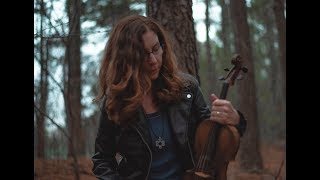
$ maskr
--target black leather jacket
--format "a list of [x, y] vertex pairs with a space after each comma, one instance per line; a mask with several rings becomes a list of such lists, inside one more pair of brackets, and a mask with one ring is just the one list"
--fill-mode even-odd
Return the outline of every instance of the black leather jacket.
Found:
[[[148, 179], [152, 160], [151, 141], [151, 137], [146, 123], [145, 116], [141, 108], [138, 111], [134, 121], [131, 122], [127, 128], [121, 128], [112, 121], [108, 119], [104, 106], [102, 106], [99, 127], [95, 143], [95, 153], [92, 157], [93, 165], [93, 172], [97, 178], [102, 180], [131, 179], [135, 179], [139, 180]], [[195, 166], [193, 147], [194, 143], [194, 137], [198, 124], [202, 121], [210, 117], [210, 109], [205, 102], [198, 83], [191, 75], [184, 75], [186, 82], [182, 98], [179, 102], [165, 105], [168, 112], [171, 129], [178, 148], [178, 157], [184, 170], [191, 169]], [[241, 136], [242, 136], [246, 128], [246, 121], [241, 113], [238, 111], [240, 115], [240, 123], [236, 126]], [[120, 165], [115, 158], [116, 152], [120, 154], [122, 158]]]

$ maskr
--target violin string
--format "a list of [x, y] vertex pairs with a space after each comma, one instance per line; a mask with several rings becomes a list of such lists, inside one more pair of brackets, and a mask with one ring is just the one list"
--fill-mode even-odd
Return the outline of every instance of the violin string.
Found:
[[[205, 145], [200, 154], [196, 169], [198, 171], [204, 172], [208, 171], [209, 164], [209, 160], [213, 157], [214, 157], [217, 146], [217, 138], [220, 125], [221, 124], [215, 123], [213, 123], [213, 124], [210, 128], [208, 136], [208, 140], [207, 140]], [[220, 99], [225, 99], [225, 97], [226, 93], [223, 92], [227, 92], [229, 86], [226, 84], [223, 89], [220, 96], [222, 98]], [[213, 150], [212, 148], [213, 146]]]
[[202, 151], [201, 154], [199, 161], [200, 164], [198, 168], [197, 169], [203, 172], [206, 172], [208, 168], [209, 164], [209, 159], [211, 159], [212, 155], [216, 154], [214, 153], [216, 152], [212, 152], [215, 150], [215, 146], [213, 150], [212, 147], [212, 145], [216, 144], [215, 139], [216, 141], [216, 131], [218, 130], [218, 126], [220, 126], [216, 124], [212, 126], [211, 127], [209, 131], [209, 138], [206, 142], [205, 146]]
[[[219, 132], [221, 128], [220, 124], [217, 123], [210, 127], [209, 135], [209, 139], [206, 143], [204, 149], [202, 149], [201, 153], [198, 160], [196, 169], [197, 171], [202, 170], [206, 170], [205, 168], [209, 163], [209, 158], [210, 160], [212, 155], [214, 157], [216, 153], [217, 147], [216, 147], [218, 143], [216, 142], [218, 139]], [[245, 74], [247, 70], [245, 72], [242, 66], [241, 68], [241, 57], [238, 53], [232, 57], [232, 61], [230, 62], [235, 65], [232, 69], [228, 74], [226, 78], [227, 79], [229, 79], [228, 81], [234, 81], [235, 79], [238, 75], [242, 69]], [[225, 83], [224, 82], [222, 91], [220, 95], [220, 99], [225, 99], [226, 97], [229, 86], [229, 83]], [[212, 142], [214, 146], [211, 151], [208, 151], [208, 149], [212, 148]], [[208, 152], [211, 153], [209, 157], [205, 158], [208, 154]], [[195, 175], [195, 179], [199, 179], [201, 177], [199, 177]], [[232, 75], [230, 80], [230, 78], [231, 73]], [[234, 73], [232, 72], [237, 71]]]
[[[206, 143], [204, 147], [201, 152], [201, 154], [200, 154], [198, 163], [197, 168], [198, 171], [202, 171], [204, 170], [205, 162], [205, 156], [207, 153], [208, 145], [208, 141], [206, 141]], [[209, 133], [210, 135], [210, 132]]]
[[212, 157], [208, 155], [210, 155], [212, 151], [211, 149], [214, 138], [214, 132], [215, 134], [214, 130], [215, 124], [212, 126], [211, 127], [209, 133], [209, 140], [207, 142], [206, 152], [205, 154], [206, 158], [208, 156], [204, 162], [204, 165], [203, 170], [206, 170], [209, 164], [209, 159]]
[[209, 139], [207, 140], [205, 145], [201, 152], [200, 156], [199, 157], [198, 163], [196, 169], [198, 171], [205, 171], [207, 162], [206, 157], [208, 153], [208, 150], [210, 146], [212, 130], [213, 128], [211, 127], [209, 131]]

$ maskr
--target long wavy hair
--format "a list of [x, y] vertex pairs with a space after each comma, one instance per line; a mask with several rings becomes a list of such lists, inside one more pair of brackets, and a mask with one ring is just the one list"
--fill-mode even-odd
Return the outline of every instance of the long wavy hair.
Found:
[[[101, 63], [99, 74], [99, 91], [96, 100], [100, 100], [106, 97], [106, 111], [111, 120], [119, 124], [125, 124], [129, 122], [142, 104], [143, 94], [151, 90], [155, 98], [156, 103], [169, 103], [178, 100], [181, 96], [181, 91], [183, 87], [183, 83], [181, 78], [178, 74], [178, 69], [176, 59], [165, 31], [156, 21], [151, 18], [138, 15], [131, 15], [120, 19], [113, 29], [107, 42]], [[160, 70], [159, 77], [153, 81], [145, 74], [142, 67], [145, 56], [145, 50], [142, 36], [149, 30], [155, 32], [163, 49], [162, 60], [162, 66]]]

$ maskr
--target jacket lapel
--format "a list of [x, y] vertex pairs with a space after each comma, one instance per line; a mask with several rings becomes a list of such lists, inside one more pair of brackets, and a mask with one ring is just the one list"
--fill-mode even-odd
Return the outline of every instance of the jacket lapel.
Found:
[[133, 126], [137, 129], [144, 139], [148, 144], [150, 147], [151, 145], [151, 136], [149, 132], [149, 130], [146, 119], [145, 115], [142, 109], [142, 107], [141, 106], [138, 110], [138, 116], [137, 120], [132, 123], [132, 127]]

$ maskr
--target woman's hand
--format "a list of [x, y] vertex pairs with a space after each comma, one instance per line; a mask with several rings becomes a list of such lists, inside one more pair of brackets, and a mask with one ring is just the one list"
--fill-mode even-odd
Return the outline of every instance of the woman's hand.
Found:
[[210, 120], [217, 122], [221, 124], [236, 125], [239, 123], [240, 119], [240, 117], [237, 111], [233, 106], [230, 101], [221, 99], [219, 99], [216, 95], [212, 94], [211, 95], [211, 102], [212, 100], [211, 107], [211, 113]]

